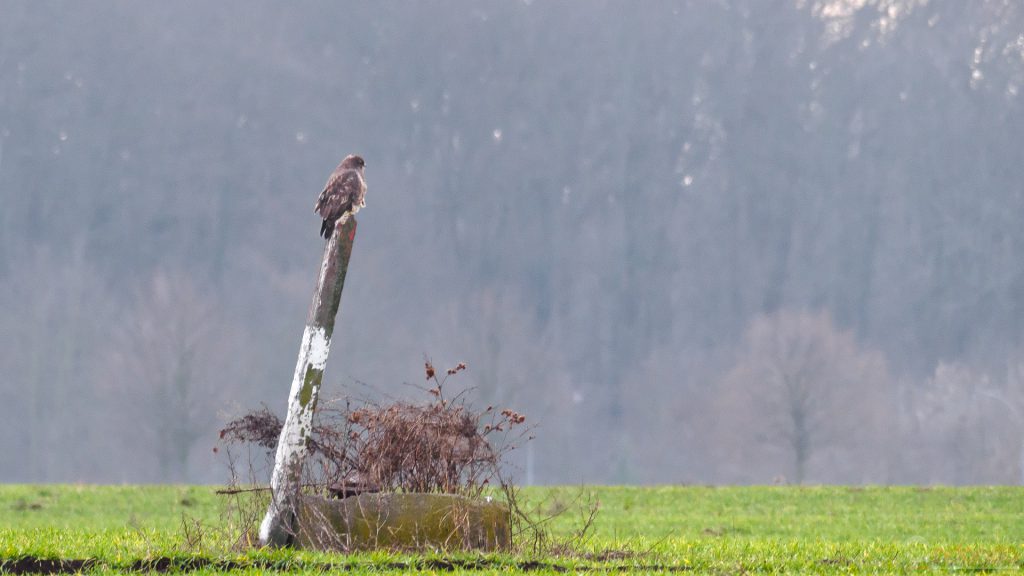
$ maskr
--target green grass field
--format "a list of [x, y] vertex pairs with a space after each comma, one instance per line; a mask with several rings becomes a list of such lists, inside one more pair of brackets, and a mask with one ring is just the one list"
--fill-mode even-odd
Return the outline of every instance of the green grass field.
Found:
[[[239, 533], [225, 528], [224, 497], [216, 496], [212, 487], [176, 486], [152, 487], [126, 486], [0, 485], [0, 571], [16, 573], [29, 571], [111, 573], [144, 570], [178, 571], [196, 573], [319, 573], [326, 572], [560, 573], [564, 571], [737, 573], [891, 573], [1024, 571], [1024, 488], [673, 487], [607, 487], [586, 489], [601, 505], [589, 536], [572, 555], [531, 554], [411, 554], [384, 552], [346, 555], [287, 550], [231, 549], [224, 535]], [[572, 504], [580, 497], [580, 488], [536, 489], [525, 490], [522, 497], [544, 509], [569, 509], [550, 526], [555, 534], [567, 538], [580, 523], [579, 510]]]

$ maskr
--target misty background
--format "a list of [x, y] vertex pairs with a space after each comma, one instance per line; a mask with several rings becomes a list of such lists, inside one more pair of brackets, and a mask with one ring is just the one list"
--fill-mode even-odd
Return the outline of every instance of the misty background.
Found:
[[322, 248], [312, 204], [338, 160], [352, 152], [367, 158], [367, 191], [322, 397], [375, 394], [417, 398], [425, 353], [440, 367], [469, 363], [448, 388], [472, 387], [475, 404], [515, 408], [538, 426], [532, 448], [515, 453], [519, 477], [538, 483], [1022, 483], [1024, 474], [1024, 5], [1012, 0], [795, 0], [322, 2], [52, 2], [1, 0], [0, 30], [0, 482], [221, 482], [228, 471], [212, 452], [221, 423], [263, 403], [282, 415]]

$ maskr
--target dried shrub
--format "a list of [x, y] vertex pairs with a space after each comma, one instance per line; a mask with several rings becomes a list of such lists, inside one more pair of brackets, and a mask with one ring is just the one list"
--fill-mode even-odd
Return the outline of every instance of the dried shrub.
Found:
[[[350, 399], [320, 404], [315, 412], [303, 474], [303, 490], [307, 493], [343, 498], [369, 492], [445, 493], [470, 497], [501, 496], [510, 509], [514, 549], [531, 554], [582, 557], [599, 503], [584, 491], [571, 503], [536, 502], [526, 506], [518, 499], [518, 488], [502, 478], [502, 459], [522, 442], [533, 440], [526, 416], [511, 409], [473, 408], [466, 400], [464, 391], [449, 398], [444, 391], [447, 379], [467, 369], [465, 362], [444, 370], [437, 370], [428, 359], [423, 367], [429, 386], [422, 389], [428, 398], [424, 403], [397, 401], [381, 404], [370, 401], [354, 402]], [[256, 518], [266, 508], [267, 489], [259, 486], [252, 456], [253, 447], [266, 450], [264, 466], [269, 470], [283, 422], [264, 407], [229, 422], [219, 434], [227, 449], [233, 482], [224, 492], [239, 501], [234, 507]], [[580, 527], [569, 537], [554, 537], [550, 529], [552, 519], [574, 509], [580, 513]], [[240, 484], [231, 445], [242, 445], [249, 450], [248, 486]], [[326, 534], [318, 539], [326, 548], [348, 549], [338, 534]], [[238, 540], [253, 542], [251, 531]]]
[[231, 443], [250, 443], [271, 451], [276, 447], [283, 422], [265, 406], [261, 409], [247, 414], [228, 423], [219, 433], [220, 440]]
[[[525, 416], [511, 409], [497, 411], [492, 406], [478, 411], [467, 403], [462, 393], [450, 398], [444, 394], [447, 379], [467, 369], [465, 362], [440, 372], [427, 360], [424, 368], [430, 387], [424, 389], [430, 400], [424, 403], [398, 401], [386, 404], [363, 402], [355, 407], [347, 400], [343, 408], [317, 407], [309, 442], [304, 484], [308, 490], [324, 492], [340, 497], [372, 491], [442, 493], [478, 496], [490, 486], [501, 486], [501, 465], [504, 454], [515, 448], [517, 442], [529, 439]], [[283, 422], [264, 407], [231, 421], [219, 433], [224, 443], [254, 445], [271, 451], [275, 448]]]

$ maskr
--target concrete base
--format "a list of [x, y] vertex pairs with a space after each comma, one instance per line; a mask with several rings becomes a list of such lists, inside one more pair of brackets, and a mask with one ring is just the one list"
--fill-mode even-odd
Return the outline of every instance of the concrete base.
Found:
[[300, 547], [324, 550], [363, 550], [379, 548], [411, 550], [505, 550], [511, 547], [510, 513], [508, 505], [446, 494], [404, 494], [372, 493], [336, 500], [304, 495], [300, 500], [295, 544]]

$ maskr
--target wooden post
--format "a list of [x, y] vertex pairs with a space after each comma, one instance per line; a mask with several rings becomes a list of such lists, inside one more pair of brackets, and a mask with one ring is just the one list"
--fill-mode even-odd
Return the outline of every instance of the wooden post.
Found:
[[263, 545], [286, 546], [296, 532], [294, 524], [308, 437], [330, 345], [357, 226], [355, 218], [350, 217], [336, 228], [325, 248], [318, 281], [309, 311], [291, 387], [286, 418], [278, 442], [271, 480], [271, 502], [260, 528], [259, 537]]

